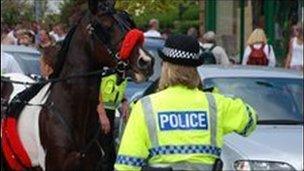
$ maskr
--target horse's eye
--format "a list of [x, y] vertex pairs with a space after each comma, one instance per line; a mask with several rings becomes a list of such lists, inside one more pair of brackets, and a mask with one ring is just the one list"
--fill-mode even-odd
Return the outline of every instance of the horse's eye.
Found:
[[145, 58], [139, 58], [137, 62], [138, 68], [145, 69], [149, 66], [150, 62], [151, 61], [147, 61], [143, 59]]

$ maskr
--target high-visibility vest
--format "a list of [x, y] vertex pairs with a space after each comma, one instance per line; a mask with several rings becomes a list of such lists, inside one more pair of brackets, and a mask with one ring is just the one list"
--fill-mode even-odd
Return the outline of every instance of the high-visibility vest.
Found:
[[223, 136], [228, 133], [235, 132], [244, 136], [248, 136], [256, 127], [257, 116], [254, 110], [240, 99], [233, 99], [217, 94], [205, 93], [197, 89], [189, 89], [183, 86], [175, 86], [145, 97], [139, 100], [134, 106], [131, 112], [120, 146], [115, 166], [116, 170], [138, 170], [145, 165], [158, 166], [169, 166], [175, 170], [211, 170], [216, 159], [220, 157], [221, 151], [223, 144]]
[[125, 79], [121, 81], [119, 79], [117, 74], [113, 74], [102, 78], [100, 86], [100, 95], [99, 100], [103, 102], [106, 109], [112, 109], [112, 110], [116, 109], [121, 102], [124, 97], [125, 92], [127, 84], [127, 80]]

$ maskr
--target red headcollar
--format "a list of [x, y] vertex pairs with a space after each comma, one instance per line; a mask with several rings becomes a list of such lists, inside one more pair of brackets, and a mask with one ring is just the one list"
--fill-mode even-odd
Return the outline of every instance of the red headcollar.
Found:
[[127, 60], [130, 56], [132, 51], [136, 44], [138, 44], [142, 45], [144, 41], [144, 37], [143, 32], [137, 29], [131, 29], [126, 35], [121, 47], [119, 55], [121, 60]]

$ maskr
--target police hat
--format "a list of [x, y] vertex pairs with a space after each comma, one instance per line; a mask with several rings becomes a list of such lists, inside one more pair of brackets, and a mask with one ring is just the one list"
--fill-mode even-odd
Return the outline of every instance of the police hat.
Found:
[[203, 60], [200, 58], [199, 53], [199, 45], [198, 41], [194, 38], [190, 36], [182, 35], [174, 35], [169, 37], [166, 41], [163, 49], [158, 51], [160, 57], [165, 61], [176, 64], [181, 65], [191, 66], [195, 67], [199, 66], [203, 64]]

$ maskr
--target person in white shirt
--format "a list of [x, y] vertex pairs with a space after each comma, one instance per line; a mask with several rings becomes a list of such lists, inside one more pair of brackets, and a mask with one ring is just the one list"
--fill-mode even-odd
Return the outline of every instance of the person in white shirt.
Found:
[[289, 46], [289, 50], [286, 61], [285, 66], [285, 68], [295, 69], [296, 70], [303, 71], [303, 40], [304, 36], [303, 31], [303, 26], [300, 22], [297, 26], [297, 33], [295, 38], [291, 39]]
[[203, 43], [199, 42], [201, 47], [204, 49], [209, 50], [213, 53], [215, 60], [216, 64], [226, 66], [230, 64], [229, 59], [224, 49], [220, 46], [216, 45], [215, 34], [213, 31], [207, 31], [203, 36]]
[[[275, 67], [276, 61], [274, 51], [271, 45], [267, 44], [267, 39], [264, 30], [258, 28], [253, 31], [249, 37], [247, 42], [247, 46], [244, 53], [242, 63], [242, 65], [266, 65], [271, 67]], [[250, 59], [253, 50], [260, 50], [258, 49], [263, 48], [262, 51], [266, 57], [265, 62], [262, 62], [254, 64], [251, 63], [251, 59]]]
[[51, 32], [49, 32], [49, 35], [53, 36], [53, 38], [54, 38], [56, 42], [60, 42], [64, 40], [66, 36], [65, 28], [63, 24], [58, 24], [54, 26]]
[[12, 55], [8, 54], [9, 53], [4, 53], [1, 47], [1, 74], [10, 73], [23, 73], [23, 72], [20, 67], [19, 65]]
[[159, 23], [157, 19], [151, 19], [149, 23], [149, 28], [150, 26], [149, 30], [144, 33], [144, 36], [147, 37], [161, 37], [161, 35], [159, 31], [158, 32]]

